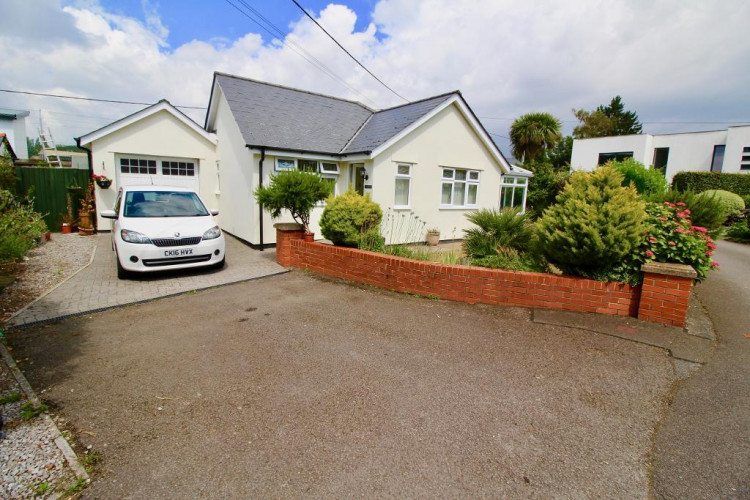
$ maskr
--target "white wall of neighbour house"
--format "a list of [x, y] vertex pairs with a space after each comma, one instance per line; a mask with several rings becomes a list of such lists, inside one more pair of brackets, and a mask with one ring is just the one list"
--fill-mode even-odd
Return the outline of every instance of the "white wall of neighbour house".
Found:
[[[198, 173], [201, 196], [210, 209], [217, 208], [219, 201], [217, 195], [216, 156], [215, 145], [167, 111], [159, 111], [96, 140], [87, 146], [92, 152], [93, 169], [95, 174], [105, 175], [114, 181], [108, 189], [96, 188], [96, 200], [98, 211], [112, 208], [119, 188], [117, 184], [119, 166], [117, 160], [122, 155], [144, 156], [193, 159], [198, 161]], [[111, 221], [98, 216], [97, 227], [102, 230], [111, 230]], [[144, 175], [144, 183], [148, 183], [148, 176]]]
[[0, 118], [0, 132], [5, 133], [8, 140], [14, 152], [19, 159], [27, 159], [28, 157], [27, 139], [25, 121], [25, 117], [19, 117], [15, 119]]
[[580, 169], [592, 172], [598, 165], [599, 154], [606, 153], [633, 152], [633, 159], [649, 166], [653, 161], [652, 135], [644, 134], [642, 135], [634, 135], [580, 139], [574, 140], [570, 166], [573, 170]]
[[682, 171], [709, 172], [713, 156], [714, 146], [725, 144], [727, 135], [726, 131], [705, 132], [657, 135], [653, 136], [653, 145], [650, 162], [646, 166], [653, 162], [653, 148], [669, 147], [669, 153], [666, 174], [667, 180], [671, 182], [672, 177], [677, 173]]
[[245, 142], [224, 96], [218, 87], [215, 96], [217, 108], [214, 124], [217, 136], [217, 154], [219, 173], [219, 208], [221, 216], [220, 223], [222, 229], [248, 242], [257, 243], [258, 220], [257, 207], [252, 191], [257, 184], [258, 158], [245, 146]]
[[[730, 127], [728, 130], [723, 168], [722, 172], [733, 173], [745, 173], [750, 174], [750, 170], [746, 169], [742, 170], [740, 166], [742, 162], [743, 152], [744, 148], [750, 147], [750, 126], [738, 126], [736, 127]], [[750, 153], [744, 153], [744, 156], [749, 156]]]
[[[435, 227], [440, 230], [442, 240], [463, 238], [463, 230], [472, 226], [465, 217], [468, 213], [481, 208], [498, 208], [502, 175], [501, 167], [456, 106], [452, 104], [441, 111], [408, 135], [375, 157], [373, 163], [371, 179], [372, 185], [372, 199], [379, 203], [385, 214], [389, 212], [395, 215], [398, 220], [409, 221], [418, 216], [424, 223], [419, 230], [392, 230], [390, 244], [410, 241], [424, 241], [425, 229]], [[456, 208], [441, 207], [442, 176], [444, 167], [480, 171], [480, 179], [476, 206]], [[408, 209], [394, 209], [397, 164], [412, 164]]]

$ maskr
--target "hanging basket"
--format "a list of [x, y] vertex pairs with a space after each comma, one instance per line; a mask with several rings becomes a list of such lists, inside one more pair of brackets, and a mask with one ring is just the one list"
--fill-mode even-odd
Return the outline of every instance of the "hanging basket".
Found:
[[98, 179], [94, 182], [102, 189], [108, 189], [111, 185], [113, 180], [109, 179]]

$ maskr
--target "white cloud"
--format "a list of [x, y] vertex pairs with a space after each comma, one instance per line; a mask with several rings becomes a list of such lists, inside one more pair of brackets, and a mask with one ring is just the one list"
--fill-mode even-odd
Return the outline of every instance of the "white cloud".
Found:
[[[637, 110], [643, 121], [730, 121], [750, 119], [747, 89], [750, 85], [750, 38], [741, 35], [750, 16], [750, 4], [743, 0], [716, 2], [665, 0], [655, 2], [586, 0], [570, 2], [480, 0], [475, 2], [380, 0], [372, 13], [373, 22], [362, 31], [355, 31], [356, 14], [344, 5], [330, 5], [318, 14], [320, 23], [379, 77], [401, 94], [413, 100], [459, 88], [480, 117], [515, 117], [528, 111], [547, 110], [564, 120], [573, 120], [570, 108], [593, 108], [620, 93], [628, 108]], [[289, 48], [277, 42], [265, 45], [248, 19], [248, 33], [236, 39], [195, 40], [174, 48], [167, 45], [168, 27], [163, 25], [154, 3], [143, 0], [145, 22], [108, 12], [92, 0], [62, 9], [58, 0], [7, 0], [0, 11], [0, 88], [6, 88], [150, 102], [165, 98], [176, 104], [206, 106], [213, 70], [217, 70], [349, 98], [382, 108], [402, 102], [360, 69], [303, 15], [290, 25]], [[48, 116], [55, 135], [63, 142], [138, 109], [134, 107], [23, 97], [0, 93], [0, 106], [53, 110]], [[57, 19], [42, 36], [29, 34], [35, 11]], [[320, 72], [297, 53], [302, 48], [346, 81], [346, 86]], [[484, 120], [488, 129], [507, 135], [509, 120]], [[675, 130], [679, 125], [647, 126], [650, 131]], [[204, 115], [199, 111], [189, 113], [201, 124]]]

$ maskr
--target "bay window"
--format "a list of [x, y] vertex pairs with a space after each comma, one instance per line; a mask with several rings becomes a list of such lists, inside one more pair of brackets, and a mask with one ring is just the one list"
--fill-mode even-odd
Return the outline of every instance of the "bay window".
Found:
[[512, 207], [519, 208], [523, 211], [525, 211], [525, 205], [527, 189], [527, 178], [523, 177], [502, 176], [502, 180], [500, 196], [500, 208]]

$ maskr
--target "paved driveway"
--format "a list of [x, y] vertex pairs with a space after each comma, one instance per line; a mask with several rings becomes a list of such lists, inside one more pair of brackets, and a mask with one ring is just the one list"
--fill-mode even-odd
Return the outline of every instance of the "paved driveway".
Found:
[[666, 350], [576, 329], [531, 322], [529, 310], [480, 306], [423, 299], [317, 279], [295, 270], [287, 274], [8, 332], [9, 341], [29, 380], [79, 432], [76, 436], [104, 457], [86, 496], [102, 498], [217, 497], [483, 497], [646, 498], [648, 493], [649, 450], [653, 429], [665, 409], [665, 397], [676, 378]]
[[97, 234], [97, 245], [91, 263], [70, 279], [21, 311], [7, 323], [11, 326], [19, 326], [129, 304], [141, 302], [195, 290], [204, 289], [286, 272], [275, 260], [275, 250], [255, 251], [232, 236], [226, 235], [226, 266], [220, 270], [196, 270], [147, 274], [126, 280], [117, 280], [115, 255], [111, 248], [110, 234]]

